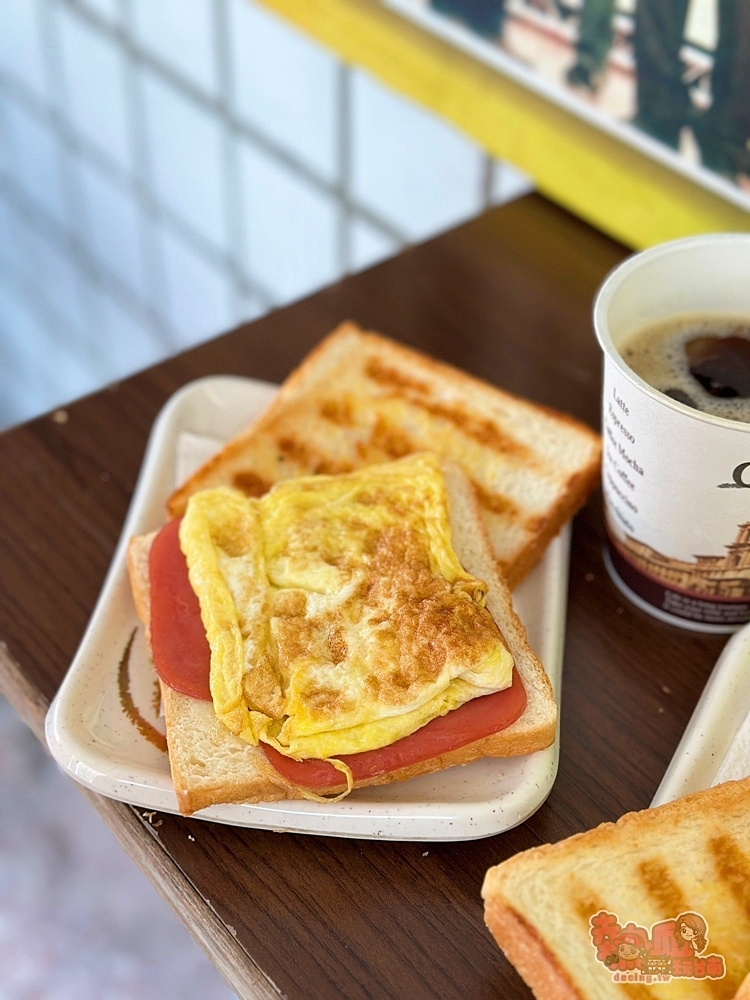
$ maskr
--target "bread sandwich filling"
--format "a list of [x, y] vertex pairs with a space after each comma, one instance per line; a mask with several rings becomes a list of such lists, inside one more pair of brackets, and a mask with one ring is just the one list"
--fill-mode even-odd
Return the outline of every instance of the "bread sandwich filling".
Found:
[[463, 569], [452, 547], [446, 488], [437, 458], [428, 452], [343, 475], [306, 477], [280, 483], [258, 500], [226, 486], [193, 494], [179, 528], [180, 546], [186, 558], [191, 586], [197, 595], [210, 649], [210, 687], [216, 715], [231, 731], [255, 746], [262, 741], [292, 759], [330, 759], [387, 746], [474, 698], [510, 687], [514, 661], [484, 602], [486, 586]]

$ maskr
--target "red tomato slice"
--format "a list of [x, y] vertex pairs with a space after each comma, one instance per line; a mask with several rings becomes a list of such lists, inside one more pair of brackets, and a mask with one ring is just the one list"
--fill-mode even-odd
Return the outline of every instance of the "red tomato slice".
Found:
[[210, 665], [210, 650], [201, 618], [198, 599], [189, 582], [186, 560], [180, 548], [178, 534], [180, 520], [172, 520], [156, 536], [151, 547], [149, 559], [151, 602], [150, 632], [152, 652], [156, 671], [163, 682], [181, 693], [203, 700], [211, 700], [209, 683]]
[[[179, 519], [166, 524], [155, 538], [150, 553], [151, 609], [151, 645], [157, 673], [164, 683], [186, 695], [209, 701], [210, 650], [200, 615], [199, 602], [189, 582], [186, 560], [179, 546]], [[441, 717], [434, 719], [414, 733], [383, 748], [340, 757], [351, 769], [355, 782], [421, 762], [462, 747], [507, 728], [523, 714], [528, 699], [519, 675], [514, 667], [512, 685], [505, 690], [474, 699]], [[325, 760], [295, 761], [262, 743], [266, 757], [278, 772], [297, 784], [316, 789], [332, 788], [342, 784], [342, 773]]]
[[[341, 755], [339, 759], [349, 766], [355, 781], [373, 777], [421, 762], [462, 747], [507, 728], [520, 717], [526, 706], [526, 694], [518, 672], [514, 667], [512, 685], [505, 690], [474, 699], [440, 717], [434, 719], [415, 732], [383, 748], [349, 755]], [[323, 789], [342, 785], [343, 774], [331, 764], [322, 760], [295, 761], [263, 743], [263, 749], [270, 763], [285, 777], [297, 784], [316, 789]]]

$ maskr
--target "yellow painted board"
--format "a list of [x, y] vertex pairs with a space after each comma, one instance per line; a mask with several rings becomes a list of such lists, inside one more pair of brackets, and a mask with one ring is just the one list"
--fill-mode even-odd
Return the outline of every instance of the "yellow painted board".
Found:
[[388, 86], [445, 117], [496, 157], [506, 159], [528, 173], [541, 192], [626, 244], [637, 249], [686, 235], [704, 232], [750, 230], [750, 213], [714, 194], [578, 118], [383, 7], [375, 0], [260, 0], [264, 4], [337, 53], [346, 62], [366, 70]]

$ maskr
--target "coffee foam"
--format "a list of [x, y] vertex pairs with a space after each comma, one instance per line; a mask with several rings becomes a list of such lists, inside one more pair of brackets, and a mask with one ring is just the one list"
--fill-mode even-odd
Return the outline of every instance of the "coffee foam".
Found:
[[698, 410], [728, 419], [750, 423], [750, 398], [723, 398], [711, 395], [690, 372], [685, 345], [698, 336], [724, 337], [737, 336], [750, 340], [750, 317], [703, 315], [690, 314], [651, 325], [630, 336], [619, 349], [622, 358], [631, 369], [652, 387], [663, 393], [676, 390], [688, 396]]

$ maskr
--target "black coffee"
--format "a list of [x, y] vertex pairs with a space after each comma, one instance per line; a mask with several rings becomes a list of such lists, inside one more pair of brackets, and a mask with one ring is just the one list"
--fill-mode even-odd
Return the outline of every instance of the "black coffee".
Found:
[[729, 419], [750, 422], [750, 318], [712, 314], [693, 314], [679, 317], [650, 326], [631, 336], [621, 348], [621, 355], [630, 368], [657, 390], [688, 406]]
[[723, 398], [750, 398], [750, 340], [740, 336], [703, 335], [685, 343], [689, 372], [712, 396]]

